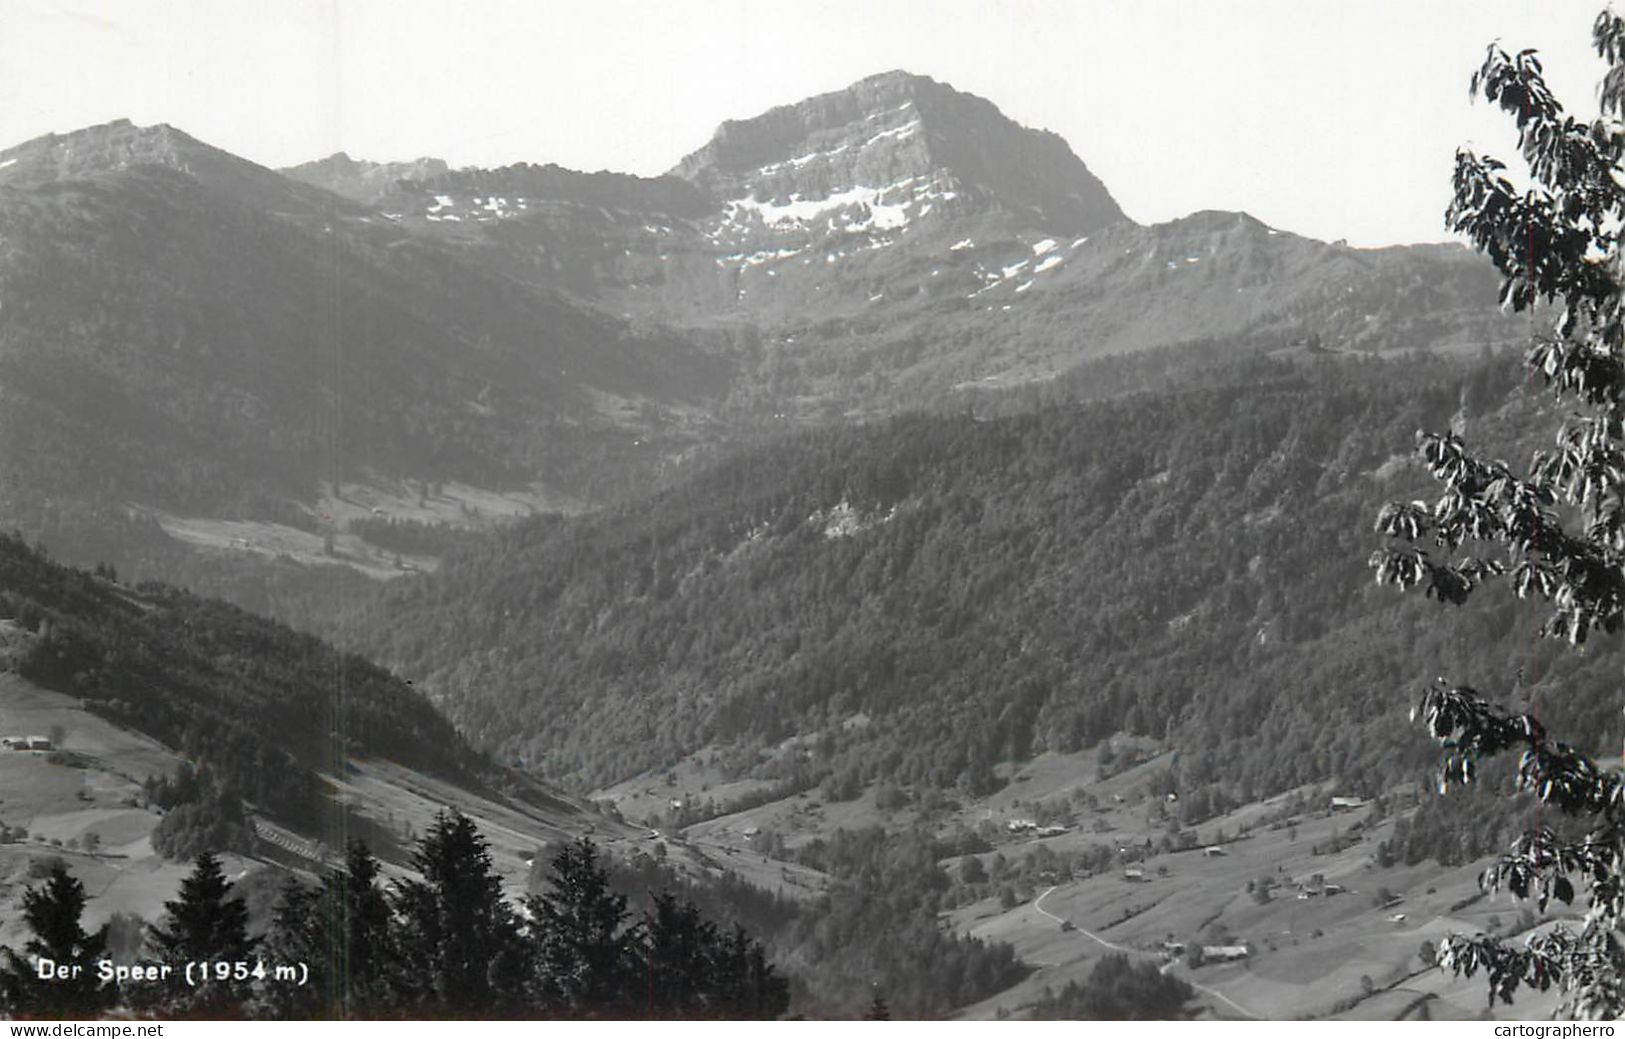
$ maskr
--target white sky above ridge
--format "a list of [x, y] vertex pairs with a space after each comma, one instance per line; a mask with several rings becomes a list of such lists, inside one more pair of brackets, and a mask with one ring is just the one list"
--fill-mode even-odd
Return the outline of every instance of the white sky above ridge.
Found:
[[394, 160], [435, 154], [458, 166], [528, 161], [655, 175], [707, 140], [716, 126], [898, 67], [988, 98], [1018, 123], [1059, 132], [1136, 221], [1154, 223], [1202, 209], [1245, 210], [1275, 227], [1370, 246], [1441, 239], [1453, 150], [1463, 142], [1513, 160], [1510, 120], [1467, 97], [1467, 83], [1490, 39], [1542, 51], [1552, 85], [1572, 111], [1589, 116], [1602, 66], [1590, 50], [1590, 24], [1604, 0], [646, 0], [272, 0], [0, 0], [0, 147], [125, 116], [141, 124], [168, 122], [210, 143], [269, 166], [290, 165], [343, 150], [358, 158]]

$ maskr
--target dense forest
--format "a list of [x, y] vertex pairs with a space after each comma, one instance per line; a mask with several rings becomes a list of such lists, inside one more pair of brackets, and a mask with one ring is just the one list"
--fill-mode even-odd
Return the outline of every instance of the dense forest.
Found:
[[608, 865], [613, 885], [639, 906], [648, 906], [651, 892], [671, 890], [702, 908], [709, 917], [741, 921], [753, 931], [778, 961], [792, 965], [792, 1008], [816, 1018], [856, 1017], [873, 992], [881, 993], [893, 1015], [911, 1019], [941, 1019], [957, 1008], [989, 997], [1026, 977], [1031, 968], [1016, 958], [1009, 944], [986, 942], [943, 929], [938, 912], [947, 906], [952, 879], [938, 861], [950, 850], [927, 833], [917, 831], [889, 834], [879, 826], [856, 831], [841, 831], [798, 852], [797, 860], [827, 872], [831, 882], [826, 893], [809, 901], [777, 896], [743, 883], [727, 872], [716, 878], [687, 875], [646, 854]]
[[1617, 721], [1599, 705], [1618, 665], [1608, 647], [1568, 655], [1536, 638], [1537, 618], [1515, 600], [1446, 608], [1375, 587], [1365, 564], [1381, 502], [1425, 492], [1429, 483], [1411, 461], [1416, 430], [1461, 426], [1506, 455], [1526, 453], [1545, 404], [1527, 394], [1519, 361], [1505, 353], [1471, 360], [1244, 357], [1189, 371], [1177, 387], [1003, 415], [933, 414], [799, 434], [721, 462], [693, 480], [634, 504], [579, 518], [540, 517], [453, 551], [438, 574], [392, 585], [362, 624], [366, 649], [432, 691], [475, 743], [583, 789], [661, 766], [703, 749], [736, 773], [815, 784], [825, 775], [984, 794], [998, 785], [995, 766], [1046, 751], [1071, 751], [1127, 731], [1180, 749], [1179, 789], [1207, 787], [1233, 804], [1318, 779], [1373, 793], [1432, 762], [1425, 739], [1406, 728], [1405, 713], [1424, 680], [1446, 667], [1521, 705], [1537, 697], [1553, 726], [1616, 743]]

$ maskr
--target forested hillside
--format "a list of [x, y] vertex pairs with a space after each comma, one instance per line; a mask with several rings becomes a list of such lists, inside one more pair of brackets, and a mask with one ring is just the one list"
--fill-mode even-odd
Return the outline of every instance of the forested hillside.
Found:
[[217, 788], [295, 826], [321, 823], [325, 802], [315, 773], [340, 771], [345, 755], [378, 756], [474, 787], [493, 772], [489, 762], [471, 750], [423, 696], [375, 665], [237, 608], [157, 584], [125, 587], [108, 570], [92, 573], [56, 565], [15, 537], [0, 536], [0, 622], [18, 643], [17, 671], [41, 686], [80, 697], [90, 710], [181, 750]]
[[1618, 673], [1611, 651], [1561, 655], [1536, 641], [1528, 607], [1487, 602], [1458, 610], [1376, 589], [1365, 566], [1381, 502], [1424, 492], [1427, 482], [1409, 461], [1416, 430], [1460, 423], [1513, 457], [1525, 453], [1532, 404], [1513, 356], [1462, 364], [1419, 357], [1399, 362], [1250, 360], [1215, 364], [1182, 380], [1183, 388], [983, 420], [968, 415], [904, 417], [866, 427], [803, 434], [725, 462], [685, 485], [631, 506], [577, 519], [537, 519], [454, 554], [439, 574], [392, 588], [371, 612], [367, 646], [434, 694], [474, 740], [552, 776], [590, 787], [707, 749], [732, 772], [816, 782], [825, 776], [987, 792], [999, 762], [1088, 745], [1123, 730], [1178, 747], [1180, 783], [1240, 801], [1318, 778], [1375, 790], [1433, 757], [1404, 719], [1416, 689], [1446, 664], [1493, 690], [1508, 676], [1521, 676], [1511, 701], [1540, 696], [1553, 725], [1615, 743], [1614, 717], [1592, 696]]

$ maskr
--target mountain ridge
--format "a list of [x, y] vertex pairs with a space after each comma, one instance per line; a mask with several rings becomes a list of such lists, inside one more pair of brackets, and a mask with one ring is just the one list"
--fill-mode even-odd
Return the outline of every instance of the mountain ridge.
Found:
[[[401, 181], [380, 206], [403, 225], [479, 252], [514, 279], [558, 289], [604, 310], [702, 335], [759, 343], [748, 362], [765, 367], [785, 390], [767, 413], [805, 417], [814, 399], [847, 416], [887, 414], [965, 388], [1049, 379], [1090, 357], [1174, 343], [1255, 333], [1327, 340], [1347, 349], [1380, 350], [1399, 345], [1449, 347], [1504, 340], [1489, 266], [1465, 251], [1431, 246], [1353, 250], [1271, 229], [1248, 215], [1206, 210], [1148, 227], [1133, 223], [1060, 137], [1009, 121], [993, 103], [923, 76], [894, 70], [747, 118], [728, 121], [659, 179], [546, 168], [549, 178], [468, 169], [425, 181]], [[862, 385], [840, 375], [863, 373]]]
[[227, 190], [251, 205], [282, 210], [312, 207], [360, 213], [352, 201], [312, 184], [291, 181], [271, 169], [208, 144], [165, 122], [140, 127], [126, 117], [60, 134], [47, 134], [0, 150], [0, 187], [30, 187], [83, 179], [144, 166], [162, 166], [195, 178], [199, 183], [216, 190]]

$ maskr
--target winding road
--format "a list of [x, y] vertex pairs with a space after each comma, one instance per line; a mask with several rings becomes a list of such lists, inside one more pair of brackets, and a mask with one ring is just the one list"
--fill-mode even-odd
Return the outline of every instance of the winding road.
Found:
[[[1258, 1020], [1262, 1018], [1243, 1007], [1216, 989], [1200, 984], [1187, 978], [1186, 980], [1193, 988], [1222, 1002], [1248, 1019]], [[1138, 955], [1145, 955], [1144, 951], [1117, 944], [1102, 937], [1073, 922], [1073, 927], [1078, 933], [1111, 950]], [[1057, 889], [1059, 885], [1052, 885], [1034, 899], [1033, 906], [1039, 913], [1058, 923], [1069, 923], [1066, 919], [1048, 911], [1042, 905], [1042, 900]]]

